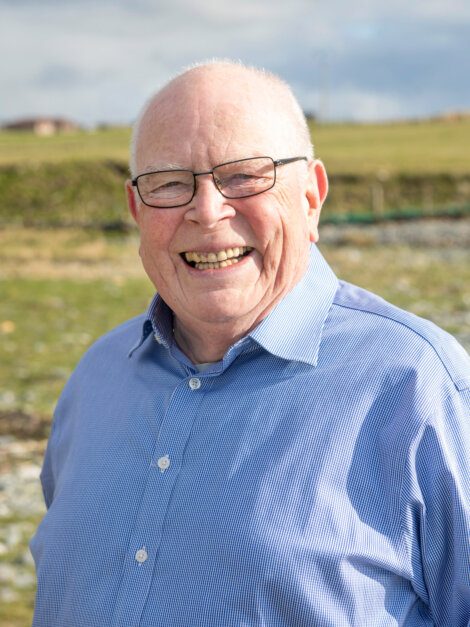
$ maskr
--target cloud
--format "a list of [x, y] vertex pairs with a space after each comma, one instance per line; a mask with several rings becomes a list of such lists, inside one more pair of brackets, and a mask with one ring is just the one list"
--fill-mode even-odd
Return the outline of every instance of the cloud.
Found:
[[466, 0], [429, 0], [425, 3], [410, 3], [406, 0], [368, 0], [352, 5], [344, 0], [330, 0], [326, 3], [303, 0], [279, 3], [266, 0], [220, 0], [216, 3], [208, 0], [102, 0], [98, 3], [92, 0], [0, 0], [2, 11], [0, 38], [4, 52], [0, 61], [2, 84], [0, 118], [5, 119], [27, 114], [65, 114], [87, 124], [105, 120], [124, 122], [134, 119], [144, 100], [157, 88], [183, 67], [195, 61], [213, 57], [235, 58], [277, 72], [292, 85], [304, 108], [335, 118], [423, 115], [443, 110], [468, 108], [470, 101], [469, 71], [470, 59], [470, 3]]

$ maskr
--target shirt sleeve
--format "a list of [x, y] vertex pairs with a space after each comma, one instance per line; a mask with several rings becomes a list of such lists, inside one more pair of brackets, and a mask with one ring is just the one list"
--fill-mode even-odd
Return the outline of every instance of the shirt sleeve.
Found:
[[83, 388], [75, 384], [76, 378], [76, 370], [66, 384], [59, 398], [55, 409], [50, 433], [41, 471], [40, 478], [44, 499], [48, 510], [51, 505], [60, 483], [60, 477], [64, 469], [73, 440], [74, 432], [74, 420], [75, 412], [73, 408], [77, 405], [77, 400], [80, 396]]
[[422, 589], [418, 591], [427, 604], [432, 621], [436, 626], [463, 627], [469, 625], [470, 617], [470, 388], [456, 392], [446, 399], [423, 428], [417, 441], [412, 464], [412, 492], [410, 500], [414, 531], [411, 543], [415, 573], [419, 572]]

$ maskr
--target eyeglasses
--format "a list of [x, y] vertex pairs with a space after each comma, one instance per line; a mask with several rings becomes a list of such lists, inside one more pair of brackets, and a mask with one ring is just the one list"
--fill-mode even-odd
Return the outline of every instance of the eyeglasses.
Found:
[[171, 169], [145, 173], [135, 177], [132, 181], [132, 185], [137, 188], [138, 193], [143, 203], [154, 208], [176, 208], [190, 203], [196, 192], [196, 176], [211, 174], [215, 185], [218, 190], [225, 198], [234, 199], [249, 197], [262, 193], [272, 188], [276, 181], [276, 168], [300, 160], [308, 161], [307, 157], [303, 156], [289, 158], [276, 160], [269, 157], [256, 157], [233, 161], [218, 165], [210, 170], [196, 173], [186, 169]]

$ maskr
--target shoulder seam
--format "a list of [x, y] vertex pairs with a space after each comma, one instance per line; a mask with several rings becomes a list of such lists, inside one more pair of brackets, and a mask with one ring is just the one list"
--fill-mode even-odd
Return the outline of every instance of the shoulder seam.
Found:
[[461, 391], [465, 389], [470, 389], [470, 377], [456, 380], [449, 370], [442, 357], [432, 342], [425, 336], [416, 329], [402, 321], [386, 314], [368, 309], [340, 303], [334, 300], [333, 305], [346, 309], [349, 309], [362, 312], [373, 316], [377, 316], [388, 320], [408, 329], [411, 332], [422, 339], [429, 346], [430, 346], [442, 365], [456, 389], [456, 390]]

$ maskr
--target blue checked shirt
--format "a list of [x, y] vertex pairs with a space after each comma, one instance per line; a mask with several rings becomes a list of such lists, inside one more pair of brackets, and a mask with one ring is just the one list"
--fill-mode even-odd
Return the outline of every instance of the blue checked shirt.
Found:
[[470, 360], [461, 347], [443, 331], [359, 288], [338, 281], [314, 246], [308, 273], [260, 325], [229, 349], [222, 360], [199, 372], [173, 342], [171, 313], [157, 296], [147, 315], [127, 322], [98, 341], [83, 358], [65, 388], [57, 408], [41, 477], [48, 511], [30, 545], [37, 565], [38, 587], [34, 627], [298, 627], [467, 626], [470, 618]]

